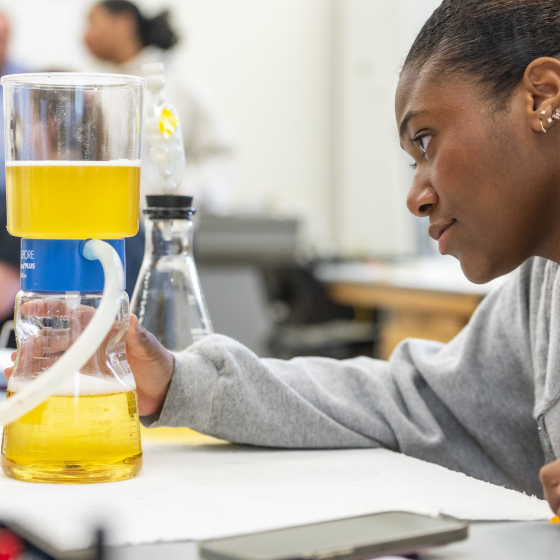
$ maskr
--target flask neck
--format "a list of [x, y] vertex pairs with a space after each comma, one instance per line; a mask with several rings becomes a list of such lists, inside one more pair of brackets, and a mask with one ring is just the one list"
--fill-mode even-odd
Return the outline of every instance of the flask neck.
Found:
[[154, 218], [146, 216], [145, 221], [146, 243], [146, 252], [150, 252], [153, 257], [157, 258], [165, 256], [171, 256], [184, 254], [191, 255], [193, 246], [193, 224], [191, 218]]

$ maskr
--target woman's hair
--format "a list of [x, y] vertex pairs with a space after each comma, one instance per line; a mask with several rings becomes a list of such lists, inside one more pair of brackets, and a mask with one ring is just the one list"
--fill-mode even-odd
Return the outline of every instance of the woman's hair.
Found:
[[127, 0], [103, 0], [99, 4], [113, 14], [121, 14], [125, 13], [130, 14], [134, 17], [136, 24], [138, 35], [144, 47], [152, 45], [164, 50], [168, 50], [175, 46], [179, 40], [179, 36], [171, 27], [169, 21], [169, 13], [167, 10], [152, 18], [148, 18], [144, 16], [136, 5]]
[[505, 109], [516, 86], [522, 79], [527, 66], [535, 59], [541, 57], [556, 57], [560, 55], [560, 0], [444, 0], [424, 25], [410, 50], [403, 66], [403, 70], [408, 67], [419, 69], [428, 63], [433, 63], [435, 70], [442, 72], [461, 72], [471, 76], [494, 97], [493, 106], [497, 109]]

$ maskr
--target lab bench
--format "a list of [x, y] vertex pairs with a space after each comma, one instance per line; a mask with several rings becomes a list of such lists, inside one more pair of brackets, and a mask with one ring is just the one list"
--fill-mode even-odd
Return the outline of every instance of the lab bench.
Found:
[[381, 311], [378, 358], [388, 359], [397, 344], [405, 338], [420, 338], [447, 343], [462, 330], [484, 297], [503, 283], [507, 277], [498, 278], [487, 284], [481, 285], [470, 282], [461, 271], [459, 263], [453, 257], [428, 257], [389, 262], [347, 262], [323, 263], [317, 267], [315, 273], [318, 279], [326, 284], [331, 298], [337, 303], [351, 306], [355, 308]]

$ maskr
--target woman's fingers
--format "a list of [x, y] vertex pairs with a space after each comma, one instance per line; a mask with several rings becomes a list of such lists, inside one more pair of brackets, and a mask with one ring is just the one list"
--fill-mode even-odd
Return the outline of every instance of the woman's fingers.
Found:
[[88, 324], [95, 312], [95, 308], [84, 305], [79, 305], [75, 308], [68, 306], [64, 299], [50, 298], [32, 300], [21, 305], [21, 314], [25, 316], [31, 316], [44, 318], [49, 317], [71, 321], [77, 319], [80, 324], [84, 327]]
[[560, 459], [543, 467], [540, 472], [540, 477], [543, 487], [545, 496], [555, 514], [560, 514]]
[[136, 380], [139, 406], [139, 412], [141, 416], [150, 415], [160, 411], [164, 403], [173, 373], [174, 359], [171, 353], [162, 346], [156, 338], [139, 324], [135, 315], [131, 314], [131, 319], [126, 341], [126, 351], [127, 359]]
[[33, 345], [33, 357], [37, 358], [49, 356], [62, 352], [68, 348], [70, 340], [70, 329], [44, 329], [39, 332], [37, 336], [32, 339]]
[[[37, 374], [47, 369], [56, 362], [63, 352], [53, 353], [49, 353], [41, 340], [42, 337], [37, 336], [24, 341], [20, 348], [15, 366], [6, 370], [5, 374], [11, 375], [15, 371], [20, 375], [29, 376], [33, 377]], [[16, 361], [16, 352], [12, 356], [12, 360]]]
[[44, 317], [57, 317], [62, 319], [67, 318], [66, 315], [68, 311], [68, 308], [64, 300], [56, 298], [47, 298], [43, 299], [37, 299], [24, 303], [21, 307], [21, 315]]
[[[15, 351], [12, 355], [12, 361], [15, 362], [17, 357], [17, 373], [27, 375], [40, 373], [54, 364], [73, 343], [83, 331], [84, 325], [79, 321], [70, 321], [70, 327], [61, 329], [49, 328], [43, 328], [36, 333], [27, 336], [20, 347], [19, 354]], [[111, 367], [108, 362], [112, 355], [122, 353], [124, 356], [126, 329], [126, 322], [113, 322], [111, 329], [100, 346], [83, 367], [111, 374]], [[8, 379], [14, 370], [14, 366], [4, 369], [4, 376]], [[93, 315], [93, 308], [90, 312], [81, 313], [82, 317], [88, 315]]]

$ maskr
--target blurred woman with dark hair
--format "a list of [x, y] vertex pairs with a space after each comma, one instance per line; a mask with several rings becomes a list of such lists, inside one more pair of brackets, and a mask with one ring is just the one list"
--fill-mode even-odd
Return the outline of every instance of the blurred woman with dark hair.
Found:
[[[99, 63], [97, 70], [125, 74], [142, 75], [141, 65], [164, 61], [166, 68], [165, 96], [178, 110], [181, 124], [187, 162], [187, 172], [179, 188], [179, 193], [194, 195], [197, 207], [203, 207], [211, 212], [222, 212], [227, 206], [234, 177], [234, 143], [230, 129], [214, 106], [207, 91], [191, 77], [177, 70], [169, 53], [180, 39], [169, 23], [169, 12], [165, 11], [151, 18], [144, 16], [136, 5], [126, 0], [104, 0], [94, 5], [90, 11], [84, 38], [87, 48]], [[142, 205], [145, 194], [158, 194], [159, 176], [149, 159], [148, 150], [143, 151], [141, 189]]]

